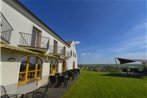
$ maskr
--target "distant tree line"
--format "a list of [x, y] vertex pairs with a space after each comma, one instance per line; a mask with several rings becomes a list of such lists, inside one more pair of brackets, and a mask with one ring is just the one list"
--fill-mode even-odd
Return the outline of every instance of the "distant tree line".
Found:
[[109, 72], [122, 71], [122, 69], [129, 69], [127, 70], [131, 69], [134, 69], [143, 70], [144, 66], [141, 64], [121, 64], [123, 65], [119, 64], [115, 65], [117, 64], [79, 64], [78, 66], [81, 68], [79, 69], [88, 70], [94, 71], [107, 72], [105, 71]]

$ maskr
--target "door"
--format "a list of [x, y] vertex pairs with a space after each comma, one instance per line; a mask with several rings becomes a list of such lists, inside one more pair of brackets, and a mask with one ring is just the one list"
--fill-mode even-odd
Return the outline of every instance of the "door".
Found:
[[73, 62], [73, 69], [75, 69], [75, 62]]
[[66, 56], [66, 47], [64, 45], [63, 51], [63, 55]]
[[31, 42], [31, 46], [34, 47], [40, 47], [41, 35], [41, 31], [34, 27], [33, 28], [32, 37]]

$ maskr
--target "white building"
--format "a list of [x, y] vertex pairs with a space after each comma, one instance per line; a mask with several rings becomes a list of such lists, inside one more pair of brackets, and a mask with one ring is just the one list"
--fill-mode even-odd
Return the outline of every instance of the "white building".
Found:
[[71, 69], [77, 68], [77, 55], [75, 43], [74, 41], [68, 42], [65, 41], [45, 24], [31, 12], [26, 8], [17, 0], [0, 0], [0, 15], [1, 19], [0, 23], [1, 27], [0, 32], [1, 36], [0, 43], [1, 50], [0, 67], [0, 85], [4, 85], [8, 92], [9, 93], [16, 93], [18, 94], [30, 92], [47, 83], [48, 81], [48, 77], [51, 75], [55, 75], [55, 73], [61, 73], [64, 71]]

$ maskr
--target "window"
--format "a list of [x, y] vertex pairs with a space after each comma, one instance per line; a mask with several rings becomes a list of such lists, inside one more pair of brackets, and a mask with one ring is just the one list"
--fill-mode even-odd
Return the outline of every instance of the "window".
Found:
[[71, 52], [71, 57], [72, 55], [72, 50]]
[[56, 60], [52, 60], [50, 64], [50, 75], [56, 75], [54, 74], [58, 72], [58, 61]]
[[38, 79], [41, 79], [42, 65], [42, 61], [39, 57], [33, 56], [26, 56], [28, 57], [24, 57], [21, 62], [19, 76], [19, 84], [24, 84], [24, 83]]

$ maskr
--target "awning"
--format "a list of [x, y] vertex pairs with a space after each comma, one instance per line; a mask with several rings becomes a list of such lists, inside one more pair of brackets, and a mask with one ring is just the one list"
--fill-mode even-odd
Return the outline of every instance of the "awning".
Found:
[[120, 64], [122, 64], [134, 62], [141, 62], [143, 64], [147, 64], [147, 60], [141, 59], [134, 59], [122, 58], [116, 58], [119, 60]]
[[34, 54], [39, 54], [39, 53], [28, 50], [24, 48], [14, 46], [7, 44], [0, 44], [0, 48], [8, 49], [22, 52]]
[[57, 56], [49, 54], [45, 54], [32, 51], [25, 48], [14, 46], [13, 46], [9, 44], [0, 44], [0, 48], [5, 49], [7, 49], [21, 52], [33, 54], [38, 55], [51, 57], [50, 58], [62, 59], [62, 60], [66, 59], [66, 58], [59, 56]]

